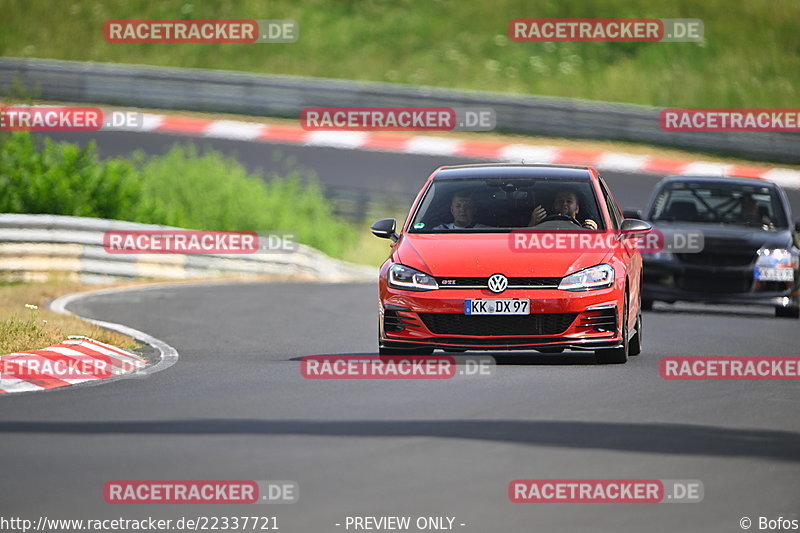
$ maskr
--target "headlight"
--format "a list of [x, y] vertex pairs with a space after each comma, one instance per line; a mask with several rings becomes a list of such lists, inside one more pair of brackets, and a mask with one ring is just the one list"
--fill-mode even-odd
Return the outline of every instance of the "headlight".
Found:
[[614, 269], [609, 265], [603, 264], [579, 271], [564, 277], [561, 281], [558, 288], [561, 290], [578, 291], [599, 289], [609, 287], [613, 284], [614, 278]]
[[769, 268], [793, 268], [797, 267], [798, 261], [798, 256], [785, 249], [776, 249], [760, 248], [757, 253], [756, 267]]
[[390, 287], [407, 290], [422, 291], [438, 289], [438, 285], [435, 279], [431, 276], [422, 272], [400, 264], [393, 264], [390, 268], [388, 274], [388, 283]]

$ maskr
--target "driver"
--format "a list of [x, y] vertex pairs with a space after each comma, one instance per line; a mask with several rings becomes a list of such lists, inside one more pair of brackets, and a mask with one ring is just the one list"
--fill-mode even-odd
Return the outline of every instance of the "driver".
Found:
[[[564, 189], [559, 191], [556, 195], [552, 208], [554, 212], [553, 215], [560, 215], [569, 217], [577, 220], [577, 216], [579, 212], [580, 208], [577, 196], [574, 191], [568, 189]], [[529, 224], [529, 226], [536, 226], [549, 216], [546, 211], [541, 205], [537, 205], [533, 210]], [[596, 222], [591, 219], [587, 218], [580, 224], [582, 228], [596, 230], [598, 226]]]
[[749, 193], [745, 193], [741, 198], [741, 217], [743, 222], [750, 225], [771, 225], [772, 223], [768, 216], [761, 214], [759, 210], [759, 204]]
[[453, 229], [488, 228], [489, 226], [475, 223], [475, 219], [478, 209], [478, 204], [472, 197], [465, 193], [456, 193], [452, 198], [450, 206], [450, 212], [454, 219], [452, 223], [448, 223], [442, 224], [434, 228], [434, 230]]

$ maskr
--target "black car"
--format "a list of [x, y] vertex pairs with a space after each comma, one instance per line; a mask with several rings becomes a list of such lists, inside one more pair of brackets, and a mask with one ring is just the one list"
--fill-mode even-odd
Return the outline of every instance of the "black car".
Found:
[[702, 251], [695, 253], [674, 253], [667, 251], [642, 254], [644, 267], [643, 309], [651, 309], [654, 301], [689, 301], [728, 304], [748, 304], [773, 306], [777, 316], [797, 318], [800, 314], [798, 255], [800, 251], [800, 223], [791, 224], [791, 210], [786, 194], [778, 185], [765, 180], [750, 178], [680, 176], [664, 178], [656, 187], [643, 216], [635, 210], [626, 210], [626, 216], [648, 220], [655, 229], [667, 232], [701, 231], [705, 239]]

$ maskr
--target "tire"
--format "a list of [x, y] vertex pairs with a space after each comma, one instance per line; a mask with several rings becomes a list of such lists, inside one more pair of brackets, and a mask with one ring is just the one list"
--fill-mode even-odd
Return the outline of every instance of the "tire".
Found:
[[791, 318], [793, 319], [800, 318], [800, 307], [789, 307], [775, 306], [775, 316], [779, 318]]
[[432, 355], [435, 349], [431, 347], [403, 348], [390, 348], [379, 346], [379, 354], [382, 356], [391, 356], [414, 355]]
[[643, 346], [643, 338], [642, 334], [643, 328], [643, 321], [641, 311], [637, 317], [637, 321], [635, 327], [635, 335], [630, 339], [629, 344], [629, 356], [636, 356], [640, 354], [642, 350]]
[[654, 302], [653, 300], [643, 299], [641, 302], [641, 309], [644, 311], [652, 311], [653, 309]]
[[627, 362], [629, 353], [629, 335], [627, 325], [628, 308], [627, 307], [627, 296], [626, 294], [622, 323], [622, 346], [618, 348], [595, 350], [596, 361], [600, 364], [623, 364]]

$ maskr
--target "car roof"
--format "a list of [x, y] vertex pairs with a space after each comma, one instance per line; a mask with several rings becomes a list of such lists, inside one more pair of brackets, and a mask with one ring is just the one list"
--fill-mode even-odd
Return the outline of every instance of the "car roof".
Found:
[[467, 179], [479, 179], [496, 178], [503, 179], [542, 178], [590, 181], [591, 177], [590, 167], [582, 166], [553, 165], [517, 164], [502, 164], [494, 163], [490, 164], [459, 165], [442, 167], [434, 174], [434, 180]]
[[670, 176], [662, 179], [659, 185], [664, 185], [672, 183], [688, 183], [711, 184], [722, 184], [769, 187], [772, 188], [777, 188], [776, 184], [768, 180], [758, 178], [727, 176]]

